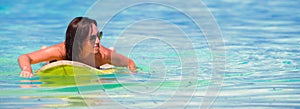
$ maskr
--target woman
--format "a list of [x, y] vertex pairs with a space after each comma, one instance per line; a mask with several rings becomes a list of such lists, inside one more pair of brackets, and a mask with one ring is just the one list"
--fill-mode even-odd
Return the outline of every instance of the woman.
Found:
[[21, 55], [18, 59], [19, 65], [22, 70], [20, 76], [20, 77], [24, 77], [28, 78], [33, 76], [31, 64], [34, 64], [47, 61], [56, 60], [67, 60], [78, 61], [87, 64], [96, 68], [104, 64], [110, 64], [118, 66], [128, 67], [129, 70], [134, 73], [136, 68], [135, 63], [130, 59], [124, 56], [114, 52], [111, 50], [105, 47], [100, 44], [100, 40], [102, 36], [102, 32], [99, 32], [97, 28], [97, 24], [95, 20], [90, 19], [86, 17], [75, 17], [70, 23], [67, 29], [66, 34], [66, 38], [64, 42], [30, 53]]

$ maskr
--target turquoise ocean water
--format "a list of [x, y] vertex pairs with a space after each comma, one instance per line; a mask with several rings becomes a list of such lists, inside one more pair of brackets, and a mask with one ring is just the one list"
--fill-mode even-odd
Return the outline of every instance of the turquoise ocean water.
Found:
[[[19, 77], [20, 70], [17, 61], [19, 55], [37, 50], [42, 46], [50, 46], [64, 41], [66, 28], [69, 22], [75, 17], [85, 15], [96, 1], [92, 0], [88, 1], [75, 0], [55, 1], [47, 0], [41, 1], [31, 0], [27, 1], [4, 0], [0, 2], [0, 18], [1, 22], [0, 33], [0, 105], [0, 109], [13, 108], [91, 108], [176, 108], [198, 108], [207, 96], [206, 89], [216, 81], [211, 81], [212, 75], [212, 54], [203, 33], [180, 12], [161, 5], [145, 4], [130, 8], [117, 14], [111, 20], [107, 27], [103, 28], [104, 36], [100, 43], [107, 47], [115, 46], [117, 41], [121, 42], [122, 46], [116, 48], [118, 52], [124, 54], [123, 49], [128, 48], [126, 42], [133, 41], [129, 37], [138, 36], [151, 37], [155, 35], [163, 38], [143, 40], [136, 44], [131, 50], [129, 57], [133, 58], [139, 68], [139, 73], [135, 75], [118, 74], [99, 76], [103, 84], [91, 84], [78, 87], [68, 84], [70, 77], [57, 77], [41, 78], [37, 76], [27, 79]], [[299, 7], [300, 1], [294, 0], [287, 1], [282, 0], [247, 1], [227, 0], [202, 0], [214, 17], [222, 32], [226, 53], [226, 69], [220, 73], [222, 77], [222, 87], [210, 108], [285, 108], [300, 108], [300, 75], [299, 71], [300, 23], [300, 14]], [[161, 18], [159, 20], [139, 22], [135, 21], [147, 18], [154, 18], [153, 16]], [[187, 33], [189, 43], [182, 43], [182, 32]], [[196, 56], [195, 61], [182, 62], [182, 57], [192, 57]], [[184, 63], [190, 69], [197, 69], [186, 72], [182, 67]], [[31, 66], [36, 70], [41, 67], [43, 63]], [[189, 48], [182, 48], [176, 44], [184, 46], [190, 44]], [[164, 23], [159, 21], [169, 21], [164, 25], [154, 25]], [[173, 39], [171, 43], [162, 39]], [[182, 28], [179, 32], [174, 26]], [[193, 68], [194, 64], [198, 68]], [[186, 93], [179, 92], [186, 91]]]

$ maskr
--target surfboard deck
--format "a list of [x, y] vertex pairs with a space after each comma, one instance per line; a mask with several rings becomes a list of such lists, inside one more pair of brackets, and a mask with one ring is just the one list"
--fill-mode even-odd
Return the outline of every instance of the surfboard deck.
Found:
[[39, 69], [36, 73], [40, 76], [67, 76], [84, 75], [88, 75], [95, 74], [100, 75], [107, 74], [111, 74], [115, 72], [115, 69], [109, 68], [104, 69], [100, 70], [85, 64], [79, 62], [64, 60], [60, 60], [62, 61], [57, 61], [46, 65]]
[[102, 70], [97, 69], [88, 65], [79, 62], [64, 60], [60, 60], [62, 61], [57, 61], [46, 65], [41, 68], [36, 72], [39, 77], [40, 82], [42, 82], [41, 85], [43, 87], [61, 87], [79, 85], [87, 85], [96, 82], [89, 82], [92, 81], [98, 81], [98, 76], [105, 75], [110, 75], [115, 73], [117, 69], [109, 68]]

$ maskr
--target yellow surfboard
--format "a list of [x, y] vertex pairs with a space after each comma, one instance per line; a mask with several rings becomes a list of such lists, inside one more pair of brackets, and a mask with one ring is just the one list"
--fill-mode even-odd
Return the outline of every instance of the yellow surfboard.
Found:
[[61, 61], [57, 61], [46, 65], [41, 68], [36, 72], [39, 77], [40, 77], [40, 81], [42, 82], [41, 86], [48, 87], [70, 86], [75, 85], [85, 85], [93, 83], [95, 83], [95, 81], [98, 81], [98, 76], [110, 74], [112, 74], [116, 72], [116, 70], [112, 68], [109, 68], [104, 70], [100, 70], [85, 64], [79, 62], [63, 60]]

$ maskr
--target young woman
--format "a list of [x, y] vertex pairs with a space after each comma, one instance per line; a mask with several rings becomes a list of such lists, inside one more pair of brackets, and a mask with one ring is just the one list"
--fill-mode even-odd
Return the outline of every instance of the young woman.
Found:
[[56, 60], [68, 60], [81, 62], [94, 67], [98, 67], [104, 64], [111, 64], [117, 66], [127, 67], [134, 74], [136, 68], [135, 64], [132, 60], [105, 47], [100, 44], [100, 40], [102, 36], [102, 32], [99, 32], [97, 28], [97, 24], [95, 20], [84, 17], [75, 17], [70, 23], [67, 29], [66, 34], [66, 38], [64, 42], [43, 49], [27, 54], [21, 55], [18, 59], [19, 65], [22, 70], [19, 76], [29, 78], [33, 76], [31, 64], [34, 64], [47, 61]]

